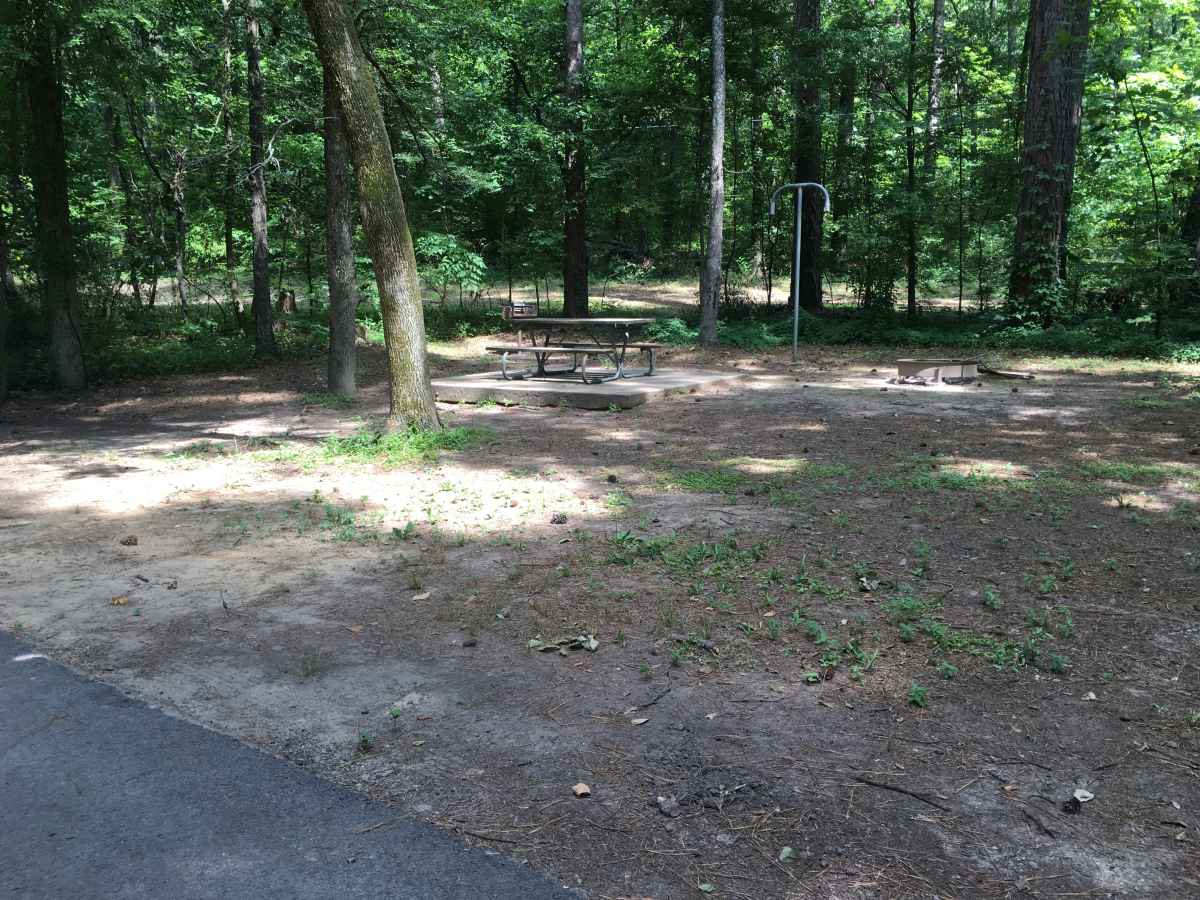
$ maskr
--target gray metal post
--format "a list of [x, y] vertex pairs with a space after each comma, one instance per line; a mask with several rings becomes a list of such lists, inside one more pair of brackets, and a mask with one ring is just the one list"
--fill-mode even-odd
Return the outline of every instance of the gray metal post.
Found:
[[803, 183], [787, 183], [776, 189], [771, 198], [769, 208], [769, 216], [775, 215], [776, 199], [781, 192], [788, 189], [795, 189], [794, 229], [795, 239], [792, 267], [792, 281], [791, 300], [793, 308], [793, 342], [792, 359], [793, 363], [798, 362], [799, 298], [800, 265], [802, 242], [803, 191], [807, 186], [821, 190], [824, 195], [824, 212], [830, 212], [830, 197], [826, 188], [821, 184], [813, 182]]
[[803, 186], [797, 186], [794, 207], [794, 232], [795, 238], [792, 271], [792, 281], [791, 300], [793, 308], [793, 338], [792, 363], [798, 363], [799, 304], [800, 288], [803, 212]]

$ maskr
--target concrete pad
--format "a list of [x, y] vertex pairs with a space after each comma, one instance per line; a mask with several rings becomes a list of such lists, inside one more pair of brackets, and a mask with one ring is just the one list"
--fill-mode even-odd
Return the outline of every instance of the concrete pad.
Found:
[[578, 378], [552, 377], [505, 381], [498, 371], [433, 379], [433, 386], [437, 400], [445, 402], [470, 402], [493, 401], [499, 404], [545, 406], [563, 405], [581, 409], [604, 410], [614, 406], [623, 409], [630, 409], [671, 393], [692, 393], [732, 384], [740, 377], [738, 373], [727, 373], [697, 370], [659, 369], [655, 375], [625, 378], [598, 384], [585, 384]]

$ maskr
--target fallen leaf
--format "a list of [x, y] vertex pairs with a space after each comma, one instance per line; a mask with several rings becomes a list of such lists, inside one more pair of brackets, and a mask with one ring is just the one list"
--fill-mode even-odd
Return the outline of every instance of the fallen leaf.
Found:
[[778, 860], [782, 862], [792, 859], [795, 855], [794, 849], [790, 846], [785, 846], [779, 851]]
[[1094, 799], [1094, 794], [1084, 789], [1076, 789], [1073, 793], [1073, 797], [1081, 803], [1089, 802]]
[[1097, 701], [1098, 699], [1097, 695], [1093, 692], [1090, 691], [1084, 695], [1082, 699], [1085, 701]]
[[583, 798], [590, 797], [592, 792], [590, 786], [585, 783], [581, 782], [574, 785], [573, 790], [574, 795], [578, 798]]
[[431, 595], [431, 592], [428, 591], [416, 594], [411, 598], [414, 601], [423, 601], [429, 599]]
[[357, 634], [362, 633], [363, 627], [360, 623], [355, 625], [348, 626], [348, 630], [353, 634]]
[[701, 883], [696, 886], [698, 890], [706, 894], [710, 894], [716, 892], [716, 888], [713, 884], [705, 882], [707, 883]]
[[128, 604], [129, 600], [128, 596], [125, 595], [113, 596], [110, 602], [112, 606], [124, 606]]
[[423, 746], [427, 742], [424, 740], [417, 740], [412, 742], [412, 746], [417, 747]]
[[647, 718], [636, 718], [631, 720], [631, 724], [635, 726], [644, 724], [650, 720]]
[[705, 718], [710, 720], [714, 719], [717, 715], [717, 713], [709, 713], [705, 715]]

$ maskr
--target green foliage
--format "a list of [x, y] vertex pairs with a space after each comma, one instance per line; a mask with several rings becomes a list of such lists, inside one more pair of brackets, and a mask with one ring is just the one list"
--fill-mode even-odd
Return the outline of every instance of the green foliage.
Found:
[[328, 461], [343, 461], [393, 467], [417, 461], [436, 461], [442, 451], [466, 451], [490, 440], [492, 433], [488, 428], [457, 427], [435, 431], [412, 429], [383, 433], [363, 430], [347, 437], [329, 437], [321, 444], [321, 456]]

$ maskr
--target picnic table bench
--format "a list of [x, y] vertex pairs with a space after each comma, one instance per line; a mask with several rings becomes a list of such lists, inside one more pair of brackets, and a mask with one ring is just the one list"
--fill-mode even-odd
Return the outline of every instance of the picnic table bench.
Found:
[[[650, 318], [587, 318], [532, 317], [513, 320], [518, 330], [516, 343], [488, 345], [486, 351], [500, 355], [502, 377], [509, 381], [533, 377], [579, 376], [587, 385], [628, 377], [651, 376], [655, 374], [655, 352], [662, 347], [660, 343], [632, 340], [630, 334], [655, 321]], [[625, 367], [628, 351], [636, 351], [648, 362], [644, 369], [632, 370]], [[552, 369], [547, 365], [552, 356], [570, 357], [569, 367]], [[601, 372], [589, 368], [592, 361], [606, 359], [609, 365]], [[571, 332], [585, 332], [590, 340], [567, 340], [566, 335]], [[516, 371], [510, 370], [510, 361], [515, 358], [524, 362], [524, 367]], [[524, 334], [528, 330], [530, 337], [528, 343], [524, 342]]]

